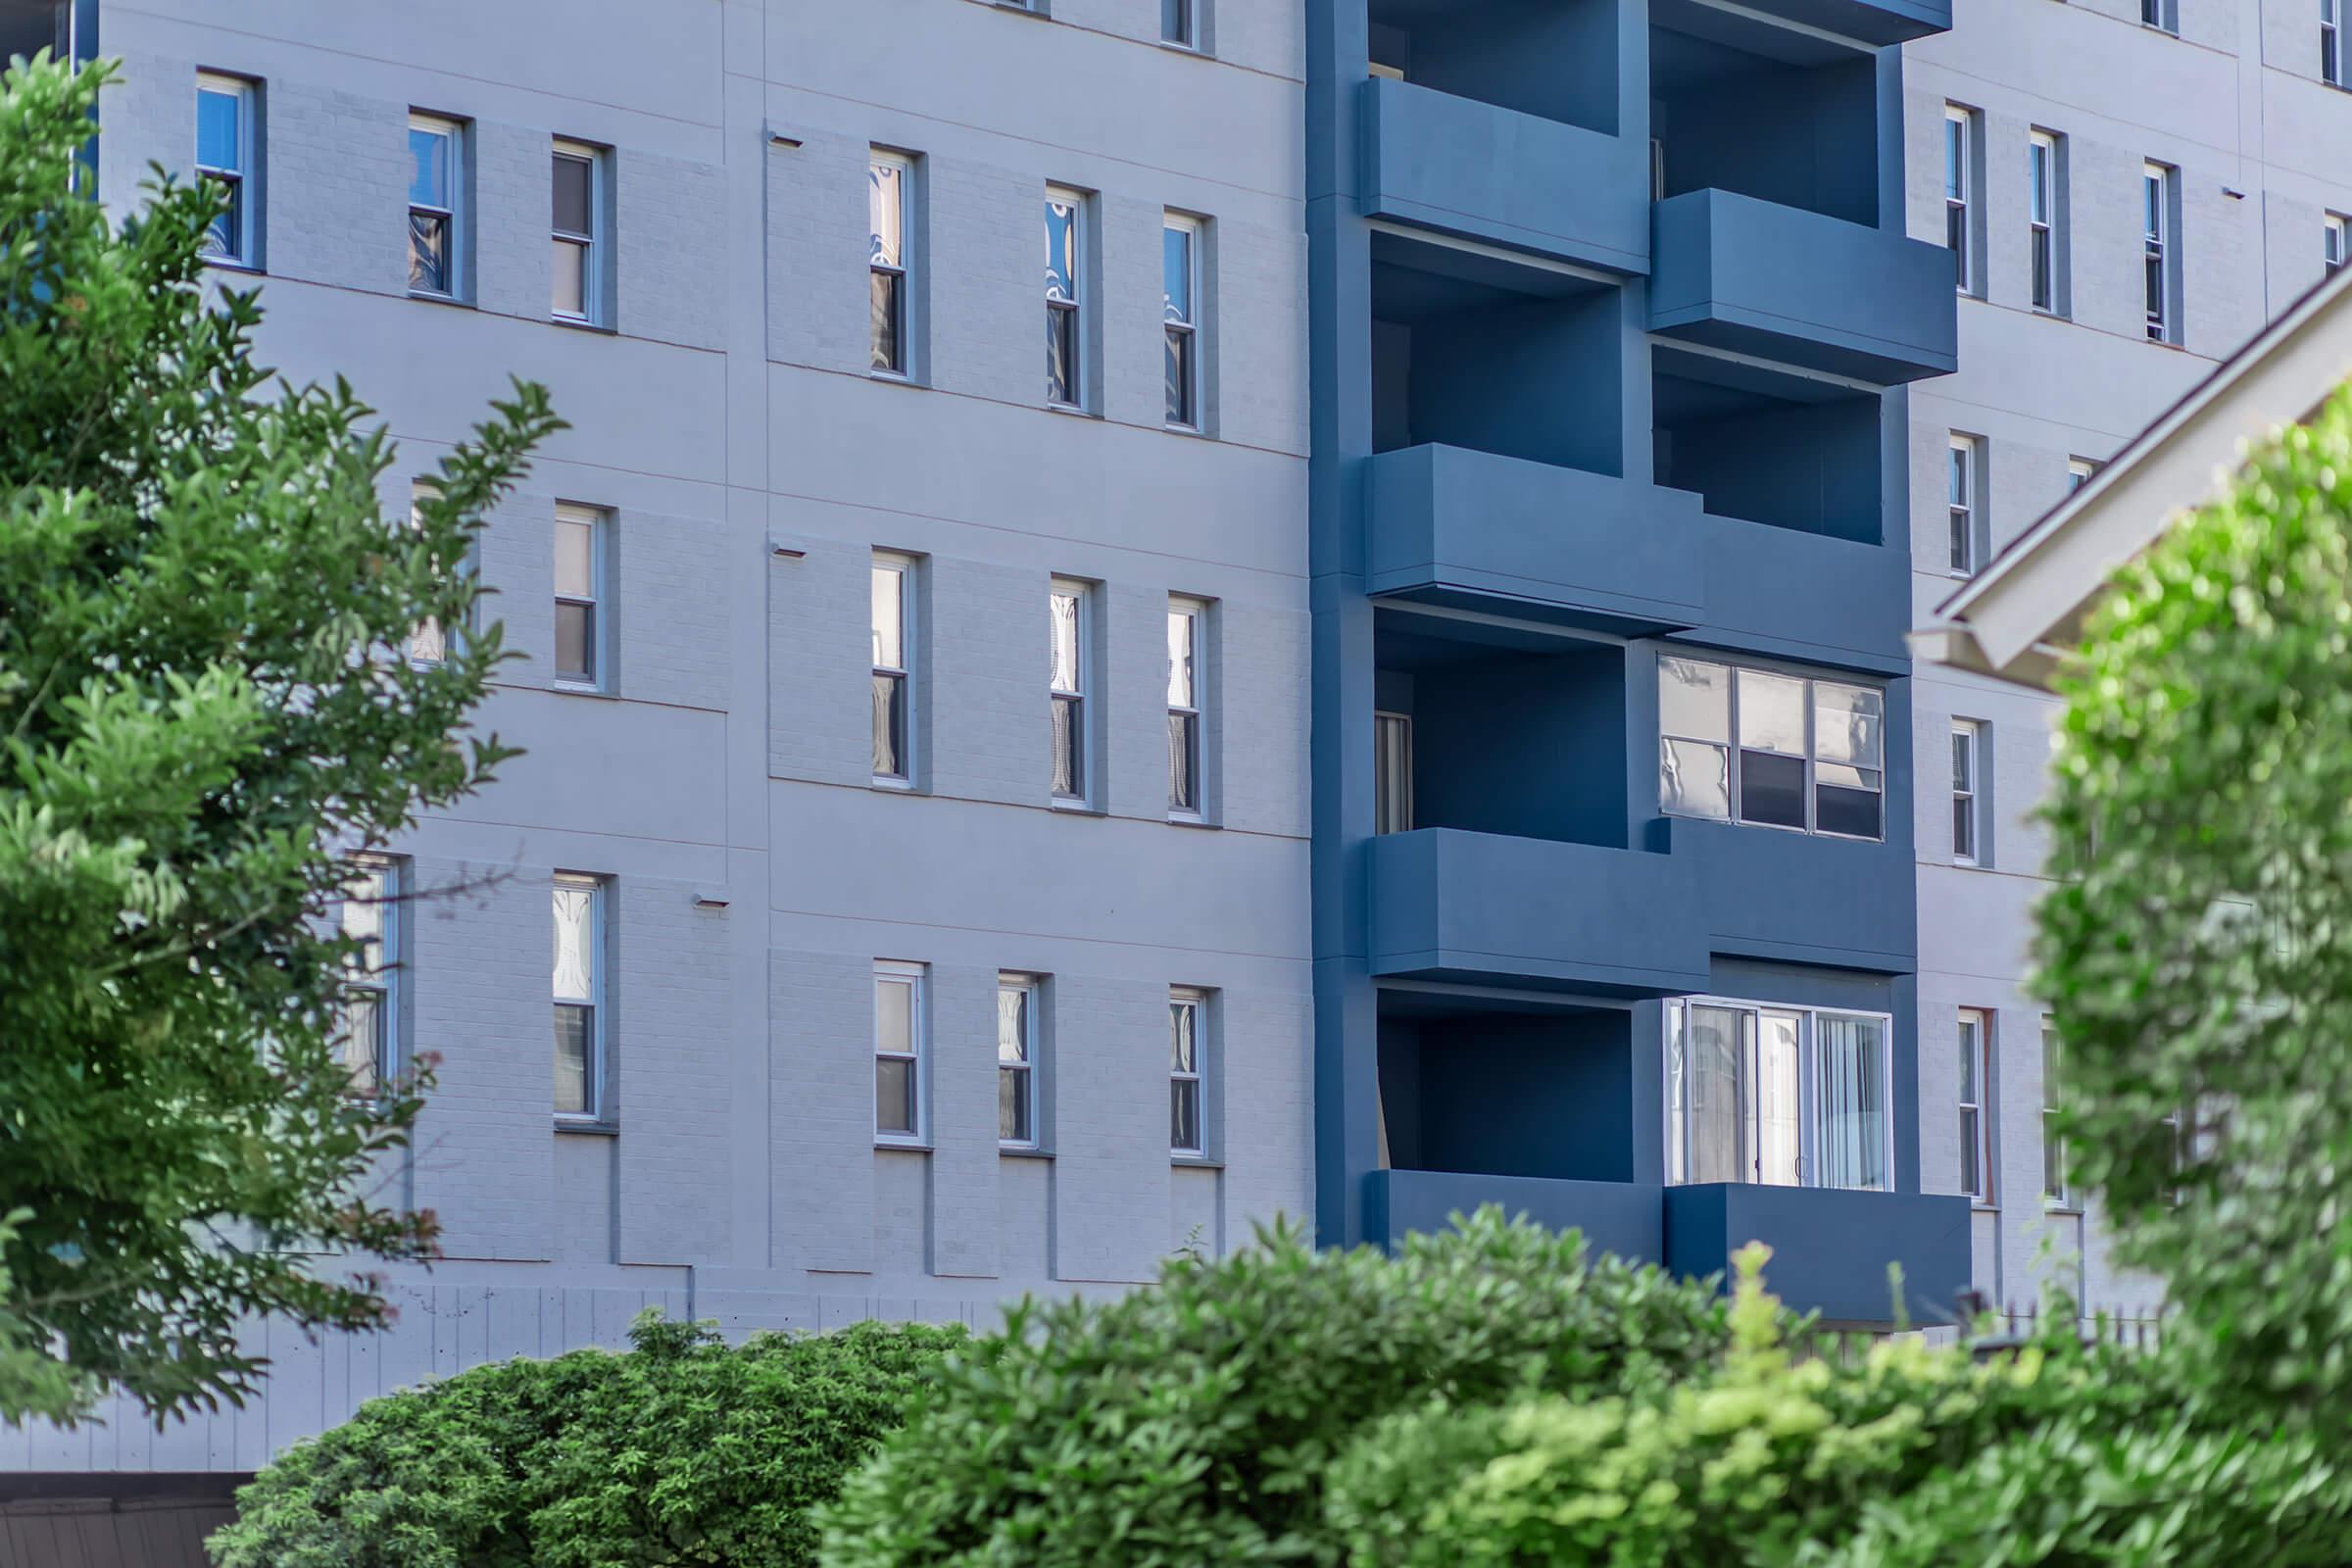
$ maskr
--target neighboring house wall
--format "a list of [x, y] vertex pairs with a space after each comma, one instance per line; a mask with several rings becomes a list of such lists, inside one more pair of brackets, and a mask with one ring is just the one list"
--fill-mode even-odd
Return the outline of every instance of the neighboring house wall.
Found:
[[[1301, 24], [1293, 8], [1224, 0], [1203, 56], [1161, 47], [1155, 5], [1060, 4], [1050, 19], [964, 0], [865, 0], [865, 4], [247, 6], [184, 0], [104, 14], [103, 51], [125, 62], [103, 106], [102, 191], [126, 211], [149, 160], [187, 172], [198, 68], [259, 80], [266, 181], [263, 358], [297, 381], [347, 374], [400, 441], [388, 510], [517, 374], [543, 380], [566, 420], [484, 537], [478, 564], [515, 651], [480, 720], [525, 750], [481, 796], [430, 817], [404, 846], [426, 899], [410, 923], [406, 1043], [443, 1061], [412, 1158], [388, 1183], [442, 1218], [448, 1261], [394, 1274], [392, 1331], [315, 1344], [278, 1324], [256, 1331], [274, 1367], [265, 1398], [158, 1433], [120, 1409], [105, 1427], [0, 1440], [5, 1468], [251, 1469], [376, 1393], [499, 1356], [617, 1343], [645, 1305], [750, 1328], [823, 1328], [874, 1314], [990, 1324], [1010, 1297], [1131, 1287], [1187, 1244], [1212, 1255], [1248, 1241], [1252, 1221], [1310, 1212]], [[551, 1106], [550, 878], [560, 869], [605, 876], [611, 1128], [558, 1131]], [[469, 306], [407, 298], [407, 119], [412, 108], [471, 121]], [[610, 331], [550, 322], [549, 146], [556, 135], [611, 148]], [[914, 154], [916, 386], [868, 376], [867, 166], [869, 146]], [[868, 563], [875, 548], [915, 556], [915, 790], [872, 784]], [[555, 687], [552, 544], [558, 501], [608, 508], [609, 696]], [[929, 1152], [876, 1149], [874, 962], [928, 964]], [[1055, 576], [1091, 581], [1092, 810], [1053, 809], [1049, 790], [1048, 589]], [[1049, 181], [1094, 193], [1086, 269], [1088, 413], [1045, 408], [1043, 206]], [[1168, 821], [1165, 612], [1171, 593], [1201, 600], [1205, 826]], [[1200, 217], [1201, 434], [1163, 429], [1161, 227], [1164, 211]], [[998, 1152], [998, 972], [1041, 975], [1040, 1157]], [[1170, 1158], [1169, 988], [1207, 992], [1204, 1158]]]
[[[1947, 102], [1978, 110], [1985, 175], [1980, 190], [1984, 297], [1961, 300], [1959, 371], [1912, 392], [1914, 626], [1947, 596], [1946, 432], [1980, 437], [1983, 542], [1996, 551], [2069, 492], [2069, 460], [2103, 461], [2324, 274], [2326, 215], [2352, 210], [2352, 183], [2333, 156], [2352, 141], [2352, 96], [2322, 82], [2318, 0], [2179, 0], [2179, 37], [2142, 25], [2137, 1], [1989, 0], [1958, 8], [1952, 31], [1906, 46], [1910, 233], [1939, 240], [1945, 231], [1941, 123]], [[2043, 830], [2035, 823], [2056, 700], [2018, 687], [1922, 663], [1913, 684], [1914, 726], [1922, 748], [1917, 779], [1923, 1181], [1942, 1192], [1959, 1188], [1958, 1009], [1993, 1012], [1994, 1200], [1974, 1221], [1978, 1285], [1998, 1297], [2028, 1299], [2046, 1282], [2061, 1283], [2093, 1305], [2139, 1312], [2155, 1305], [2156, 1284], [2111, 1267], [2095, 1211], [2050, 1211], [2043, 1203], [2041, 1009], [2025, 989], [2034, 902], [2042, 890]], [[2178, 346], [2148, 343], [2144, 327], [2141, 176], [2146, 161], [2177, 168], [2178, 223], [2170, 237], [2180, 274]], [[1927, 749], [1959, 716], [1986, 726], [1988, 864], [1953, 866], [1949, 781]], [[2034, 127], [2065, 138], [2057, 206], [2066, 233], [2056, 319], [2031, 308], [2027, 146]]]

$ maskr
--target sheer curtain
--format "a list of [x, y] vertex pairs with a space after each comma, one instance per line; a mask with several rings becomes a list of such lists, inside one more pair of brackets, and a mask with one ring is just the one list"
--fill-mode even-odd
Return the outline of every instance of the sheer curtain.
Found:
[[1739, 1009], [1693, 1004], [1686, 1008], [1686, 1023], [1671, 1067], [1675, 1129], [1681, 1145], [1675, 1164], [1681, 1181], [1690, 1183], [1740, 1182], [1747, 1179], [1741, 1154], [1741, 1134], [1745, 1111], [1741, 1065], [1744, 1036], [1753, 1015]]
[[1824, 1013], [1817, 1016], [1815, 1104], [1820, 1186], [1873, 1190], [1886, 1189], [1887, 1090], [1885, 1044], [1886, 1023], [1881, 1019]]

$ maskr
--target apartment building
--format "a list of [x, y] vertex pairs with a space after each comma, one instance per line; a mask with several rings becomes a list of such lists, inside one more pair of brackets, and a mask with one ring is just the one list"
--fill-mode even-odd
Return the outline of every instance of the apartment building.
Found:
[[[1959, 369], [1913, 389], [1910, 445], [1914, 625], [2236, 348], [2344, 262], [2352, 115], [2335, 0], [1971, 0], [1946, 32], [1908, 44], [1902, 111], [1911, 147], [1905, 203], [1908, 233], [1958, 251]], [[2040, 692], [1924, 663], [1911, 686], [1917, 782], [1922, 1185], [1972, 1198], [1974, 1276], [1987, 1293], [2024, 1299], [2056, 1283], [2094, 1305], [2133, 1314], [2153, 1308], [2157, 1288], [2111, 1265], [2092, 1200], [2066, 1188], [2061, 1152], [2042, 1127], [2064, 1066], [2045, 1051], [2042, 1012], [2026, 989], [2031, 904], [2042, 887], [2043, 832], [2034, 819], [2056, 702]]]
[[[125, 1411], [101, 1428], [0, 1436], [0, 1468], [246, 1472], [371, 1395], [492, 1358], [616, 1343], [646, 1305], [750, 1328], [824, 1328], [874, 1314], [989, 1323], [1012, 1296], [1126, 1289], [1186, 1246], [1214, 1255], [1249, 1239], [1250, 1222], [1311, 1206], [1302, 21], [1252, 0], [865, 0], [854, 8], [779, 3], [104, 4], [0, 10], [0, 54], [51, 41], [123, 64], [102, 106], [101, 194], [128, 211], [150, 162], [235, 188], [214, 248], [221, 283], [263, 287], [263, 356], [296, 381], [347, 374], [399, 441], [383, 503], [395, 518], [513, 374], [543, 380], [566, 419], [470, 562], [518, 654], [479, 718], [528, 753], [367, 873], [405, 898], [376, 932], [385, 979], [355, 1007], [355, 1040], [387, 1070], [434, 1052], [440, 1078], [395, 1188], [441, 1218], [447, 1261], [395, 1276], [396, 1329], [318, 1344], [278, 1325], [255, 1330], [273, 1366], [266, 1399], [157, 1433]], [[451, 627], [422, 630], [411, 657], [435, 658]]]

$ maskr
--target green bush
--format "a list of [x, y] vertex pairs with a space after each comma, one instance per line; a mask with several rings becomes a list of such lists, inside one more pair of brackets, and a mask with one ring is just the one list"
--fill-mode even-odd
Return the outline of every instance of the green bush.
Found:
[[508, 1360], [366, 1403], [348, 1424], [294, 1446], [239, 1493], [239, 1518], [209, 1543], [221, 1568], [609, 1568], [612, 1565], [705, 1565], [709, 1568], [793, 1568], [813, 1561], [812, 1506], [826, 1500], [966, 1339], [960, 1327], [858, 1325], [823, 1337], [761, 1335], [729, 1348], [707, 1327], [666, 1323], [649, 1313], [632, 1329], [633, 1351], [578, 1350], [549, 1361]]
[[991, 1355], [958, 1362], [827, 1512], [824, 1562], [837, 1568], [947, 1563], [1163, 1568], [1341, 1561], [1341, 1544], [1324, 1524], [1323, 1486], [1328, 1466], [1369, 1421], [1441, 1396], [1465, 1404], [1533, 1390], [1560, 1394], [1662, 1387], [1717, 1359], [1727, 1341], [1726, 1308], [1713, 1282], [1684, 1282], [1611, 1258], [1589, 1262], [1581, 1238], [1506, 1222], [1491, 1207], [1454, 1232], [1411, 1240], [1394, 1260], [1371, 1251], [1315, 1251], [1287, 1228], [1261, 1234], [1258, 1246], [1212, 1264], [1179, 1259], [1158, 1288], [1106, 1302], [1016, 1308]]

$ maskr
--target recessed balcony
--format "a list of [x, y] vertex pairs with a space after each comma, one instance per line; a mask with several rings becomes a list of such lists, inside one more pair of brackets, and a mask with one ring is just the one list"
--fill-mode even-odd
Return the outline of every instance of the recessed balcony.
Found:
[[1729, 1270], [1733, 1254], [1753, 1240], [1773, 1249], [1764, 1273], [1765, 1286], [1788, 1305], [1837, 1323], [1885, 1324], [1895, 1316], [1889, 1264], [1901, 1268], [1905, 1314], [1917, 1325], [1952, 1322], [1954, 1301], [1972, 1278], [1970, 1204], [1966, 1197], [1750, 1184], [1705, 1184], [1664, 1189], [1665, 1262], [1678, 1273], [1696, 1277]]
[[1579, 1229], [1596, 1256], [1607, 1252], [1637, 1262], [1659, 1262], [1664, 1258], [1663, 1208], [1659, 1187], [1626, 1183], [1486, 1175], [1412, 1169], [1382, 1169], [1365, 1175], [1365, 1239], [1392, 1250], [1412, 1233], [1430, 1234], [1446, 1228], [1455, 1213], [1467, 1216], [1488, 1203], [1499, 1204], [1509, 1217], [1524, 1217], [1550, 1230]]

